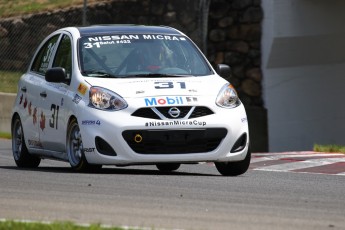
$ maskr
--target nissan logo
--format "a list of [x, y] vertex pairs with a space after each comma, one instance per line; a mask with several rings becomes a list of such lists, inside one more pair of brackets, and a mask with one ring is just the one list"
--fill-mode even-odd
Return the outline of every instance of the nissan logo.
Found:
[[174, 107], [173, 107], [169, 109], [168, 113], [171, 117], [175, 118], [179, 117], [180, 113], [180, 110], [178, 108]]

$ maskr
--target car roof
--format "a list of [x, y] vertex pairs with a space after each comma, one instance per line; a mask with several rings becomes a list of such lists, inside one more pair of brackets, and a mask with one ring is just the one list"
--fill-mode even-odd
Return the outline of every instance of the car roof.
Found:
[[135, 25], [94, 25], [96, 26], [80, 27], [76, 27], [79, 31], [81, 36], [88, 36], [96, 34], [100, 34], [119, 33], [141, 33], [160, 34], [181, 35], [183, 34], [179, 31], [173, 28], [165, 26], [157, 26]]

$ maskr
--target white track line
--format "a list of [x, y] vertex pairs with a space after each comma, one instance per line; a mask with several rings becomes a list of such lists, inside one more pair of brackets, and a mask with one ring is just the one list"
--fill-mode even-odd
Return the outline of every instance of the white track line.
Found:
[[318, 157], [324, 157], [324, 159], [328, 159], [330, 157], [339, 156], [339, 159], [344, 158], [345, 160], [345, 155], [343, 154], [331, 154], [325, 153], [327, 154], [279, 154], [263, 155], [265, 156], [260, 155], [257, 157], [255, 157], [259, 155], [253, 154], [253, 156], [251, 162], [252, 163], [264, 161], [273, 160], [278, 160], [286, 158], [299, 158]]
[[303, 151], [299, 152], [294, 151], [296, 152], [275, 152], [259, 153], [253, 153], [251, 154], [257, 156], [261, 156], [278, 155], [298, 155], [296, 154], [305, 155], [309, 155], [321, 153], [319, 154], [326, 154], [322, 152]]
[[345, 162], [345, 158], [324, 158], [320, 159], [314, 159], [302, 161], [285, 163], [263, 167], [256, 168], [255, 170], [268, 171], [288, 171], [306, 168], [321, 166], [339, 162]]
[[345, 154], [337, 153], [307, 153], [303, 152], [299, 153], [294, 152], [290, 154], [288, 153], [253, 153], [252, 155], [254, 158], [259, 157], [257, 158], [264, 157], [265, 157], [273, 159], [287, 158], [296, 157], [327, 157], [325, 158], [332, 156], [343, 156], [345, 159]]

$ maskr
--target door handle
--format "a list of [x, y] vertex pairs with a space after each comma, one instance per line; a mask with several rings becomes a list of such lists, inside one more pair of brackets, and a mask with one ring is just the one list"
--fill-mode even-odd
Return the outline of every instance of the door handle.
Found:
[[24, 92], [28, 91], [27, 90], [27, 89], [24, 85], [22, 88], [21, 86], [21, 91]]
[[47, 94], [46, 91], [44, 91], [40, 93], [40, 96], [45, 98], [46, 96], [47, 98]]

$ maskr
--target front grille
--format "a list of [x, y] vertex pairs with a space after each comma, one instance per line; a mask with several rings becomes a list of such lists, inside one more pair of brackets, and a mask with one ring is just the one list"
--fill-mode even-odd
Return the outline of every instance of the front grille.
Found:
[[204, 153], [212, 151], [216, 149], [227, 134], [227, 130], [224, 128], [210, 128], [206, 129], [196, 129], [174, 130], [127, 130], [122, 133], [123, 137], [132, 150], [140, 154], [175, 154], [198, 153]]
[[[188, 113], [191, 109], [193, 107], [189, 106], [178, 106], [176, 107], [179, 111], [180, 109], [180, 115], [177, 117], [173, 119], [177, 119], [184, 118]], [[156, 107], [156, 108], [164, 117], [168, 118], [172, 118], [169, 114], [169, 112], [168, 114], [169, 110], [173, 107]]]
[[193, 112], [189, 118], [189, 119], [201, 117], [206, 116], [212, 114], [213, 114], [212, 110], [208, 109], [210, 108], [204, 107], [196, 107]]
[[[183, 119], [181, 118], [188, 119], [192, 119], [209, 115], [213, 114], [213, 111], [206, 107], [202, 106], [176, 106], [177, 109], [180, 110], [180, 114], [178, 117], [174, 118], [170, 116], [168, 112], [172, 107], [161, 107], [145, 108], [141, 108], [135, 111], [132, 115], [133, 116], [151, 119]], [[189, 113], [191, 114], [187, 117], [186, 117]]]
[[133, 113], [132, 112], [132, 116], [140, 117], [144, 118], [155, 119], [160, 119], [160, 117], [150, 108], [141, 108], [137, 110]]

